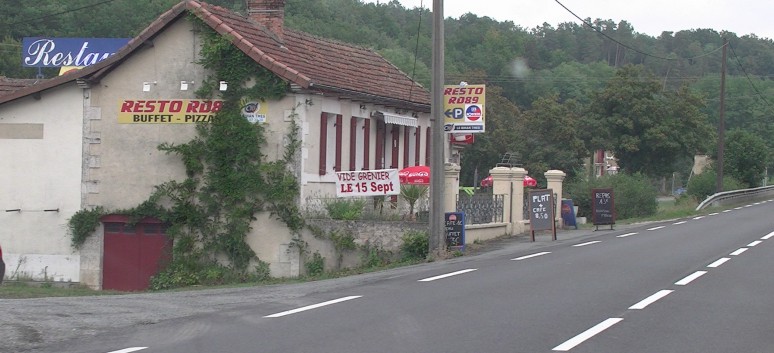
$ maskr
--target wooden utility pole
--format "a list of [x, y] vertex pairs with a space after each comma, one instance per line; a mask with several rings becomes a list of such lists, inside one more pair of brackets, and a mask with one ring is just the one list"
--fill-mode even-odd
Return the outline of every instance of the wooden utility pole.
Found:
[[724, 121], [725, 107], [725, 81], [726, 71], [727, 51], [728, 41], [725, 37], [723, 40], [722, 54], [721, 73], [720, 100], [719, 118], [718, 129], [718, 148], [716, 186], [716, 192], [723, 192], [723, 178], [724, 156], [724, 137], [725, 125]]

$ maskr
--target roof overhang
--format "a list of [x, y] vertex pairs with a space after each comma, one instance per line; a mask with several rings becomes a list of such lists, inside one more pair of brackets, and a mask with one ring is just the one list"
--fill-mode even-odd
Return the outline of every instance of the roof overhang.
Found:
[[385, 123], [390, 124], [400, 125], [412, 127], [418, 127], [418, 119], [410, 116], [406, 116], [402, 115], [379, 111], [376, 113], [383, 118]]

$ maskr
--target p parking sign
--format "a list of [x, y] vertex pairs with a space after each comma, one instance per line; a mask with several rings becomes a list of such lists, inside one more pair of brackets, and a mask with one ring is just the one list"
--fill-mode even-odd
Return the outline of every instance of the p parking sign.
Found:
[[445, 131], [448, 133], [481, 133], [485, 132], [485, 85], [448, 85], [444, 87], [444, 119]]

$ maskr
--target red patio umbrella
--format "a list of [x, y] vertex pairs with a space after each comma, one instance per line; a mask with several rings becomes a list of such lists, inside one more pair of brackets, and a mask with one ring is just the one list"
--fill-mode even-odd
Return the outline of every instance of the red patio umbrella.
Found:
[[401, 184], [407, 184], [430, 185], [430, 170], [429, 166], [411, 166], [400, 170], [398, 173]]
[[[535, 179], [525, 175], [524, 179], [523, 186], [528, 187], [535, 187], [537, 186], [537, 182]], [[491, 187], [493, 183], [492, 176], [490, 175], [480, 181], [482, 182], [480, 183], [481, 187]]]

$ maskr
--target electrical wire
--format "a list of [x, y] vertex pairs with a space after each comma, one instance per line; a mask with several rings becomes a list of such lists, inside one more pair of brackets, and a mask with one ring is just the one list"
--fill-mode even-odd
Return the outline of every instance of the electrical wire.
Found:
[[741, 69], [748, 81], [750, 85], [756, 93], [771, 111], [772, 106], [756, 86], [755, 86], [745, 68], [742, 64], [739, 58], [736, 54], [732, 46], [729, 44], [728, 46], [738, 65]]
[[8, 24], [7, 26], [11, 26], [28, 23], [32, 23], [42, 21], [52, 17], [73, 12], [101, 5], [112, 2], [117, 0], [106, 0], [96, 3], [90, 5], [86, 5], [81, 7], [60, 12], [46, 15], [41, 17], [31, 19], [27, 19], [17, 22]]
[[568, 8], [558, 0], [553, 0], [585, 25], [612, 41], [620, 45], [637, 53], [650, 57], [663, 60], [669, 61], [684, 60], [688, 60], [697, 59], [706, 56], [716, 52], [722, 48], [722, 46], [713, 50], [694, 57], [686, 58], [672, 58], [664, 57], [644, 52], [621, 42], [611, 37], [594, 26], [590, 23], [580, 17]]
[[[417, 29], [417, 39], [415, 47], [414, 60], [412, 72], [411, 76], [411, 80], [414, 81], [415, 79], [417, 65], [418, 55], [418, 50], [420, 39], [420, 33], [422, 20], [423, 4], [423, 0], [420, 0], [419, 13], [419, 19]], [[415, 85], [413, 83], [410, 88], [409, 95], [409, 102], [413, 95], [413, 89]]]

